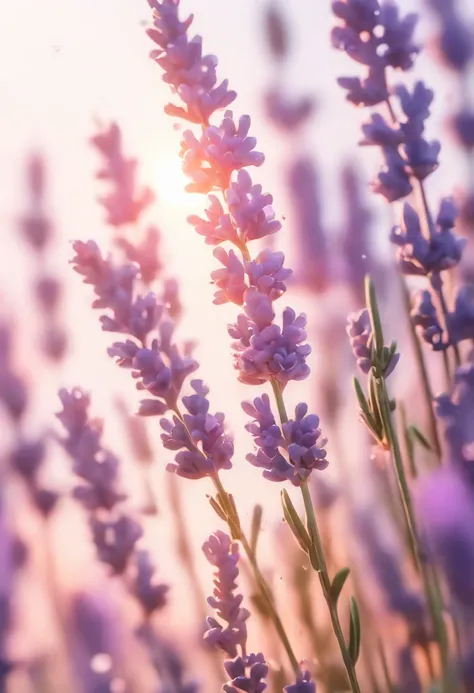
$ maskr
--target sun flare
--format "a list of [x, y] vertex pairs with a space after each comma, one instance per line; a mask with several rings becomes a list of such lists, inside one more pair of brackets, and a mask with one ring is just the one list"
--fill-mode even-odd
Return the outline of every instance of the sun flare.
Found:
[[164, 203], [173, 207], [180, 207], [189, 206], [191, 203], [189, 199], [190, 195], [185, 190], [185, 186], [189, 183], [189, 179], [185, 175], [182, 170], [182, 161], [179, 157], [161, 158], [158, 162], [155, 175], [155, 185], [159, 201]]

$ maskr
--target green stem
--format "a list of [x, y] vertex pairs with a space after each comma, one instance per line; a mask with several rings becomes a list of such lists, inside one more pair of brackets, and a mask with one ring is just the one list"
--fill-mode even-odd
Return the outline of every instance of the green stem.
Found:
[[307, 480], [301, 485], [301, 490], [304, 502], [309, 533], [311, 541], [317, 555], [319, 564], [318, 575], [325, 600], [327, 604], [332, 625], [339, 647], [351, 688], [352, 693], [360, 693], [360, 689], [354, 663], [351, 657], [343, 632], [340, 622], [337, 610], [337, 605], [331, 594], [331, 583], [326, 565], [322, 543], [317, 523], [309, 488]]
[[434, 632], [440, 649], [443, 681], [447, 682], [447, 646], [446, 629], [442, 614], [442, 606], [438, 603], [441, 595], [435, 593], [435, 589], [428, 573], [426, 565], [420, 555], [420, 544], [416, 518], [406, 477], [397, 434], [393, 423], [389, 405], [389, 398], [384, 377], [378, 381], [379, 396], [386, 434], [394, 463], [400, 497], [407, 525], [410, 548], [414, 559], [415, 567], [422, 580], [427, 598]]
[[[317, 558], [318, 569], [317, 571], [323, 594], [328, 607], [332, 625], [341, 653], [351, 688], [353, 693], [361, 693], [353, 661], [346, 643], [337, 611], [337, 605], [331, 594], [331, 584], [325, 559], [324, 551], [307, 480], [300, 485], [305, 508], [308, 530], [310, 536], [312, 548]], [[287, 422], [288, 418], [280, 384], [275, 378], [271, 382], [280, 418], [282, 424]]]
[[[295, 675], [299, 675], [301, 671], [299, 664], [293, 650], [288, 636], [275, 606], [274, 600], [268, 584], [259, 567], [255, 553], [251, 548], [250, 544], [240, 526], [240, 521], [239, 524], [238, 539], [242, 545], [247, 556], [253, 572], [255, 580], [267, 607], [268, 612], [290, 661]], [[217, 491], [224, 499], [229, 497], [219, 477], [216, 475], [213, 479]], [[235, 526], [229, 523], [229, 527], [231, 531], [235, 530]]]

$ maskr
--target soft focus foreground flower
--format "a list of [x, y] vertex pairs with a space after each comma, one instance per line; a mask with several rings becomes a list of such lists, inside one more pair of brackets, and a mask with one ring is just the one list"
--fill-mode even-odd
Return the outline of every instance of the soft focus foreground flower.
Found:
[[430, 545], [443, 569], [451, 592], [457, 603], [465, 609], [472, 609], [474, 605], [474, 535], [471, 529], [474, 525], [474, 498], [471, 487], [467, 485], [464, 478], [453, 465], [449, 465], [435, 472], [423, 482], [419, 490], [418, 505]]
[[309, 672], [304, 672], [297, 680], [295, 683], [285, 687], [284, 689], [284, 693], [316, 693], [316, 685], [314, 681], [312, 681]]
[[98, 179], [107, 181], [110, 185], [110, 192], [98, 200], [107, 212], [106, 222], [110, 225], [118, 227], [135, 223], [142, 213], [154, 200], [154, 195], [151, 189], [145, 186], [141, 188], [137, 185], [136, 177], [138, 160], [131, 158], [126, 158], [122, 150], [122, 133], [117, 123], [113, 122], [107, 127], [103, 127], [102, 131], [92, 137], [91, 142], [103, 157], [104, 164], [97, 174]]
[[310, 475], [313, 470], [324, 470], [328, 465], [327, 454], [324, 448], [327, 442], [321, 435], [318, 416], [312, 415], [307, 415], [308, 408], [306, 404], [302, 403], [297, 406], [295, 412], [295, 418], [283, 423], [281, 428], [277, 425], [272, 411], [269, 396], [265, 394], [249, 402], [243, 402], [242, 406], [245, 412], [254, 419], [252, 423], [246, 425], [246, 429], [252, 434], [257, 450], [257, 454], [249, 454], [247, 458], [251, 464], [264, 469], [263, 476], [271, 481], [283, 481], [290, 480], [293, 485], [300, 486]]
[[438, 396], [435, 401], [435, 410], [441, 425], [448, 459], [451, 464], [457, 467], [468, 478], [470, 483], [474, 483], [474, 363], [470, 362], [457, 369], [455, 376], [455, 385], [452, 393]]
[[203, 552], [207, 559], [215, 568], [215, 576], [213, 597], [208, 597], [208, 602], [216, 611], [220, 619], [226, 623], [225, 628], [215, 619], [211, 617], [207, 618], [209, 628], [204, 637], [206, 642], [212, 646], [221, 648], [231, 657], [236, 657], [238, 646], [244, 650], [247, 636], [246, 621], [250, 614], [241, 605], [243, 599], [242, 595], [234, 593], [237, 587], [239, 552], [238, 545], [234, 542], [221, 530], [210, 536], [203, 546]]
[[268, 667], [265, 661], [263, 654], [250, 654], [246, 656], [239, 656], [224, 663], [225, 669], [231, 680], [223, 686], [224, 693], [236, 693], [243, 690], [247, 693], [263, 693], [267, 686], [265, 679], [268, 673]]

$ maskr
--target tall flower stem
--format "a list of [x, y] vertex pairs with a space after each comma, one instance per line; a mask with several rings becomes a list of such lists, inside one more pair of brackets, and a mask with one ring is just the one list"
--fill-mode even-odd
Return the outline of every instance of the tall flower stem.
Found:
[[398, 438], [393, 422], [390, 410], [390, 402], [384, 377], [377, 379], [377, 386], [380, 409], [388, 442], [393, 459], [399, 492], [407, 527], [410, 546], [414, 561], [415, 567], [422, 580], [428, 602], [434, 633], [439, 646], [444, 687], [443, 690], [447, 690], [446, 686], [447, 678], [447, 665], [448, 661], [446, 628], [442, 614], [441, 596], [429, 575], [426, 564], [421, 556], [419, 534], [416, 518], [407, 481]]
[[[300, 666], [290, 642], [288, 635], [279, 615], [269, 586], [259, 567], [255, 551], [253, 551], [247, 538], [241, 527], [240, 518], [232, 497], [225, 489], [220, 478], [217, 473], [211, 477], [218, 495], [219, 505], [223, 518], [227, 523], [232, 537], [240, 542], [248, 558], [255, 580], [268, 611], [269, 616], [272, 621], [290, 661], [293, 671], [297, 677], [300, 673]], [[174, 411], [184, 427], [192, 445], [196, 447], [191, 433], [177, 404]]]
[[[315, 555], [318, 567], [317, 571], [322, 590], [328, 609], [334, 633], [336, 637], [349, 681], [352, 693], [361, 693], [354, 664], [344, 636], [337, 609], [337, 603], [331, 592], [331, 584], [324, 554], [324, 550], [310, 493], [308, 482], [304, 481], [301, 486], [301, 490], [304, 504], [308, 530], [311, 542], [311, 548]], [[288, 418], [280, 385], [275, 378], [271, 382], [280, 418], [282, 424], [287, 422]]]

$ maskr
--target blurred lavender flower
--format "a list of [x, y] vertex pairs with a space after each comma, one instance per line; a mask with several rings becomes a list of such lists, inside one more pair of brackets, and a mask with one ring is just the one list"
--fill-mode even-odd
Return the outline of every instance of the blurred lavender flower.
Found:
[[418, 674], [413, 657], [413, 649], [409, 646], [401, 648], [397, 654], [397, 668], [398, 672], [397, 683], [397, 690], [401, 693], [422, 693], [423, 689], [419, 674]]
[[109, 225], [117, 227], [135, 223], [145, 209], [154, 201], [155, 197], [151, 189], [145, 186], [141, 188], [137, 185], [137, 160], [133, 158], [127, 159], [122, 150], [122, 133], [117, 123], [113, 122], [91, 138], [91, 142], [102, 156], [104, 160], [104, 166], [97, 174], [97, 179], [107, 181], [111, 188], [107, 195], [99, 199], [107, 214], [106, 221]]
[[178, 451], [173, 462], [167, 465], [167, 470], [186, 478], [196, 479], [215, 475], [220, 469], [230, 469], [232, 465], [231, 461], [234, 450], [233, 441], [225, 432], [224, 426], [225, 414], [218, 412], [214, 415], [209, 414], [208, 389], [201, 380], [192, 380], [191, 384], [194, 394], [181, 398], [187, 412], [181, 419], [174, 415], [173, 422], [164, 418], [160, 421], [161, 427], [164, 432], [161, 436], [164, 447], [169, 450]]
[[439, 17], [440, 23], [440, 32], [437, 41], [437, 46], [442, 57], [447, 64], [452, 68], [460, 72], [465, 70], [472, 57], [474, 52], [473, 43], [473, 33], [471, 29], [463, 16], [459, 11], [455, 0], [428, 0], [429, 4]]
[[248, 693], [263, 693], [267, 686], [265, 679], [268, 674], [268, 666], [262, 653], [236, 657], [232, 660], [228, 660], [224, 664], [225, 669], [231, 680], [223, 686], [224, 693], [237, 693], [237, 691], [244, 691]]
[[[321, 437], [318, 417], [314, 415], [307, 415], [308, 406], [302, 403], [297, 406], [295, 412], [295, 418], [283, 423], [281, 428], [277, 425], [271, 409], [269, 397], [265, 394], [249, 402], [242, 402], [242, 409], [255, 420], [246, 425], [246, 430], [252, 434], [258, 453], [247, 455], [248, 461], [253, 465], [264, 469], [263, 476], [272, 481], [283, 481], [290, 480], [294, 486], [300, 486], [310, 475], [314, 469], [324, 470], [328, 465], [324, 448], [327, 441]], [[286, 456], [281, 453], [280, 449], [285, 452]]]
[[237, 543], [231, 541], [230, 537], [220, 530], [209, 537], [202, 547], [205, 557], [215, 568], [214, 590], [213, 597], [208, 597], [208, 602], [216, 611], [219, 618], [227, 624], [224, 628], [217, 620], [211, 617], [207, 618], [209, 627], [204, 637], [205, 641], [213, 647], [218, 647], [223, 650], [231, 657], [236, 657], [238, 646], [244, 650], [247, 636], [246, 621], [250, 614], [241, 605], [243, 599], [242, 595], [234, 593], [239, 572], [238, 565], [239, 557], [239, 549]]
[[450, 346], [450, 341], [449, 337], [443, 329], [440, 323], [436, 309], [433, 303], [431, 291], [426, 290], [415, 292], [413, 298], [413, 307], [410, 315], [415, 326], [421, 328], [421, 335], [424, 341], [429, 344], [434, 351], [442, 351], [446, 349]]
[[455, 374], [455, 385], [452, 393], [438, 396], [435, 400], [435, 411], [440, 421], [448, 459], [450, 464], [455, 466], [466, 475], [470, 483], [474, 483], [474, 363], [470, 362], [458, 368]]
[[444, 198], [441, 203], [435, 228], [431, 230], [430, 237], [426, 238], [423, 234], [418, 213], [408, 203], [404, 203], [403, 214], [403, 226], [392, 229], [391, 241], [400, 248], [399, 253], [400, 267], [405, 274], [429, 276], [454, 267], [459, 263], [466, 240], [453, 233], [456, 217], [456, 211], [451, 198]]
[[306, 671], [299, 677], [295, 683], [285, 687], [284, 689], [284, 693], [316, 693], [316, 686], [315, 682], [311, 680], [310, 673]]
[[354, 313], [348, 316], [347, 332], [349, 336], [352, 349], [357, 361], [357, 365], [363, 373], [368, 374], [372, 367], [371, 343], [372, 339], [372, 329], [369, 314], [366, 308], [357, 313]]
[[74, 490], [75, 497], [89, 510], [96, 510], [100, 508], [110, 510], [127, 497], [120, 488], [119, 477], [119, 460], [112, 452], [104, 447], [101, 440], [103, 428], [103, 422], [99, 419], [91, 419], [89, 414], [90, 398], [83, 390], [76, 388], [70, 391], [63, 389], [59, 392], [62, 409], [56, 416], [62, 424], [65, 430], [66, 436], [61, 439], [61, 444], [73, 461], [73, 472], [86, 484], [78, 484]]
[[372, 106], [384, 101], [389, 97], [385, 77], [385, 68], [390, 67], [407, 71], [412, 67], [414, 58], [419, 51], [419, 47], [412, 41], [417, 18], [416, 14], [409, 14], [401, 19], [397, 5], [391, 2], [380, 5], [378, 0], [337, 0], [331, 4], [333, 11], [339, 22], [338, 26], [334, 27], [331, 34], [332, 44], [336, 49], [345, 51], [353, 60], [366, 66], [367, 70], [363, 79], [356, 77], [343, 77], [338, 80], [339, 85], [348, 91], [346, 99], [357, 105]]
[[142, 606], [147, 617], [156, 611], [161, 609], [167, 602], [167, 595], [169, 588], [167, 585], [159, 583], [156, 578], [156, 567], [151, 560], [150, 555], [146, 550], [138, 550], [135, 554], [136, 573], [132, 585], [132, 592]]
[[269, 50], [273, 58], [279, 61], [283, 60], [287, 57], [289, 49], [289, 40], [287, 23], [283, 15], [281, 5], [273, 0], [267, 3], [264, 13], [265, 36]]
[[99, 559], [101, 561], [112, 569], [113, 574], [120, 574], [124, 573], [134, 552], [136, 543], [143, 535], [143, 530], [140, 524], [132, 518], [122, 513], [118, 518], [103, 520], [97, 514], [91, 517], [90, 524], [93, 540], [96, 546]]
[[140, 276], [144, 284], [148, 286], [158, 277], [163, 268], [159, 252], [160, 238], [160, 234], [158, 230], [155, 226], [149, 226], [142, 240], [137, 242], [134, 238], [133, 243], [125, 238], [120, 236], [115, 239], [116, 244], [124, 253], [127, 259], [131, 263], [136, 263], [140, 270]]
[[8, 654], [8, 645], [9, 633], [12, 623], [12, 604], [14, 572], [12, 544], [12, 536], [6, 514], [4, 495], [2, 490], [0, 497], [0, 614], [0, 693], [6, 693], [8, 689], [8, 677], [14, 666]]
[[344, 197], [344, 223], [342, 241], [342, 252], [344, 263], [344, 274], [346, 281], [354, 295], [357, 304], [363, 304], [365, 298], [364, 283], [365, 277], [368, 273], [375, 279], [380, 273], [377, 263], [372, 251], [370, 240], [370, 212], [363, 202], [360, 189], [359, 178], [355, 164], [349, 162], [343, 166], [340, 177], [340, 182]]
[[433, 473], [429, 477], [424, 479], [419, 489], [418, 506], [430, 545], [443, 569], [453, 598], [465, 609], [473, 610], [474, 604], [474, 536], [472, 529], [474, 522], [474, 498], [472, 490], [451, 463]]
[[267, 91], [265, 95], [265, 109], [268, 119], [276, 126], [282, 130], [290, 132], [301, 127], [314, 113], [316, 104], [314, 98], [306, 96], [291, 99], [283, 93], [278, 88], [274, 88]]
[[399, 556], [385, 545], [377, 524], [372, 512], [356, 512], [354, 519], [355, 529], [365, 552], [373, 574], [383, 594], [386, 605], [389, 611], [403, 618], [409, 630], [410, 642], [424, 646], [429, 642], [430, 638], [427, 628], [427, 617], [425, 605], [421, 596], [407, 587]]
[[288, 174], [289, 187], [295, 218], [295, 227], [298, 252], [297, 269], [295, 273], [295, 281], [319, 293], [326, 289], [330, 280], [331, 271], [327, 237], [321, 216], [321, 202], [318, 177], [316, 169], [312, 161], [305, 156], [296, 159], [292, 164]]
[[33, 154], [27, 163], [27, 185], [30, 207], [30, 212], [20, 220], [20, 228], [27, 242], [36, 253], [42, 253], [51, 239], [52, 235], [52, 225], [44, 210], [45, 192], [46, 184], [45, 167], [43, 158], [37, 154]]

